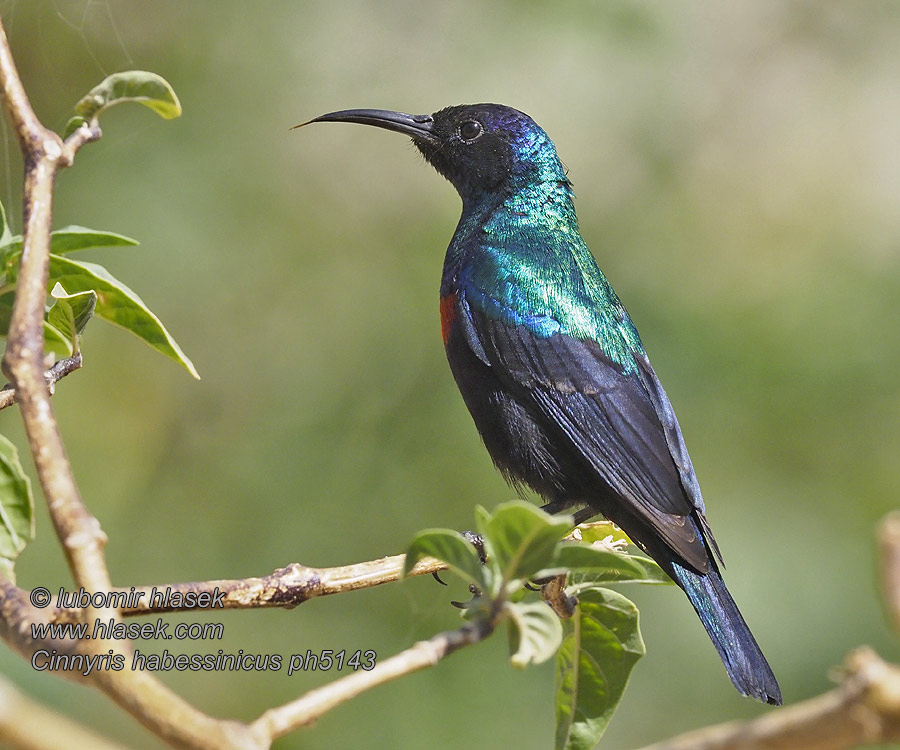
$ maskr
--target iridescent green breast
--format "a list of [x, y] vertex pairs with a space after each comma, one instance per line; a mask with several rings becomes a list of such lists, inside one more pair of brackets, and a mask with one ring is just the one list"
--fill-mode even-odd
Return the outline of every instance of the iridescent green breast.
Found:
[[[492, 317], [513, 325], [523, 325], [542, 338], [560, 332], [576, 338], [596, 341], [610, 359], [629, 371], [634, 368], [633, 353], [644, 353], [639, 335], [623, 306], [580, 236], [568, 185], [544, 183], [517, 191], [468, 231], [463, 221], [448, 254], [448, 264], [454, 256], [465, 255], [465, 262], [455, 269], [456, 282], [470, 304]], [[454, 243], [465, 245], [458, 252], [454, 252]]]

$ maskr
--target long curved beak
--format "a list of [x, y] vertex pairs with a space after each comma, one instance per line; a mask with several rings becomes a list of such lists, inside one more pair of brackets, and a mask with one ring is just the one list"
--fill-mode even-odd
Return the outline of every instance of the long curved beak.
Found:
[[325, 114], [296, 126], [294, 129], [316, 122], [349, 122], [370, 125], [405, 134], [415, 139], [419, 139], [439, 144], [439, 138], [432, 132], [433, 124], [433, 119], [431, 115], [412, 115], [404, 113], [385, 110], [367, 109], [352, 109], [338, 111]]

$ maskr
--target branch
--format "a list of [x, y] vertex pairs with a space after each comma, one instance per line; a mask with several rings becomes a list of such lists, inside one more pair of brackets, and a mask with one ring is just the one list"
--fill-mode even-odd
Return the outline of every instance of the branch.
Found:
[[[208, 601], [217, 595], [222, 609], [292, 608], [311, 599], [373, 587], [400, 580], [405, 555], [396, 555], [356, 564], [327, 568], [314, 568], [295, 563], [274, 571], [270, 576], [240, 579], [228, 579], [111, 589], [124, 596], [125, 605], [121, 609], [122, 615], [131, 616], [178, 611], [185, 612], [208, 608]], [[423, 558], [408, 575], [418, 576], [447, 570], [447, 565], [433, 558]], [[52, 611], [51, 619], [56, 622], [75, 621], [80, 619], [80, 608], [58, 608]]]
[[[45, 379], [51, 395], [53, 394], [55, 383], [82, 366], [82, 356], [80, 352], [70, 357], [58, 361], [48, 370], [44, 374]], [[0, 389], [0, 410], [7, 408], [16, 402], [16, 390], [9, 384]]]
[[[217, 595], [222, 609], [292, 608], [314, 598], [374, 587], [399, 580], [403, 569], [405, 555], [395, 555], [349, 565], [324, 568], [309, 567], [295, 562], [276, 570], [269, 576], [167, 584], [111, 589], [126, 598], [120, 612], [125, 616], [132, 616], [176, 611], [185, 612], [208, 608], [207, 604], [197, 602], [201, 594], [207, 600]], [[561, 618], [572, 617], [575, 603], [564, 594], [565, 575], [550, 580], [542, 588], [542, 595]], [[408, 576], [432, 574], [446, 570], [447, 564], [426, 556], [415, 565]], [[78, 620], [81, 609], [56, 607], [51, 618], [57, 622]], [[581, 529], [596, 526], [609, 526], [609, 522], [601, 521], [581, 525]], [[153, 596], [159, 593], [179, 596]], [[577, 538], [574, 531], [566, 538]]]
[[71, 166], [75, 156], [82, 146], [97, 140], [103, 135], [96, 117], [89, 123], [84, 123], [64, 141], [63, 146], [61, 161], [64, 166]]
[[[19, 139], [25, 165], [23, 245], [16, 295], [2, 366], [16, 392], [15, 397], [20, 406], [32, 454], [53, 522], [77, 582], [94, 592], [108, 590], [110, 582], [102, 549], [106, 539], [97, 521], [85, 507], [76, 486], [52, 409], [43, 367], [43, 319], [48, 275], [51, 219], [54, 180], [59, 169], [68, 165], [59, 136], [41, 125], [32, 109], [14, 64], [5, 31], [0, 23], [0, 88], [9, 117]], [[115, 616], [115, 611], [95, 611], [94, 616]]]
[[748, 721], [725, 723], [685, 734], [644, 748], [650, 750], [845, 750], [861, 744], [880, 744], [900, 741], [900, 668], [882, 661], [871, 649], [861, 648], [849, 654], [845, 662], [843, 680], [838, 688], [820, 696]]

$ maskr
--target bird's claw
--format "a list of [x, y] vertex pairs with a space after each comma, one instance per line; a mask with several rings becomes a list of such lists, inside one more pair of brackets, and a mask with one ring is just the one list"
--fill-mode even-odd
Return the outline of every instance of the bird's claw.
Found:
[[468, 602], [450, 601], [451, 605], [459, 609], [467, 609], [472, 605], [474, 601], [483, 595], [480, 589], [473, 584], [470, 584], [468, 588], [469, 592], [474, 596]]

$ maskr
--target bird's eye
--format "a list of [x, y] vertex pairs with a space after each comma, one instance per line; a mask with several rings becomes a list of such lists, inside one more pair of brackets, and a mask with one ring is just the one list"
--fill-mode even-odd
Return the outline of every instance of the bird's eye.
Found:
[[464, 122], [459, 126], [459, 134], [461, 139], [466, 142], [471, 142], [483, 134], [483, 126], [478, 122], [473, 120]]

